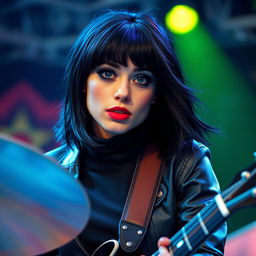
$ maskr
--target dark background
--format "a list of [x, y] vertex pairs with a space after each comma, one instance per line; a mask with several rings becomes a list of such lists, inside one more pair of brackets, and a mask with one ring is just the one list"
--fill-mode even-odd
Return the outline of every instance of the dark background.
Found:
[[[210, 137], [212, 156], [212, 163], [223, 190], [230, 183], [236, 172], [244, 168], [254, 161], [253, 154], [256, 149], [256, 121], [255, 117], [256, 103], [256, 0], [233, 1], [209, 0], [174, 1], [154, 0], [127, 1], [109, 0], [97, 0], [93, 1], [85, 0], [21, 0], [5, 1], [1, 0], [0, 5], [0, 131], [18, 137], [39, 147], [45, 151], [57, 146], [52, 129], [58, 117], [59, 105], [64, 92], [62, 80], [66, 56], [72, 44], [79, 33], [89, 20], [103, 8], [138, 10], [151, 10], [164, 25], [164, 16], [174, 4], [189, 4], [197, 10], [200, 16], [200, 29], [187, 35], [175, 35], [176, 48], [187, 77], [188, 83], [198, 91], [198, 97], [204, 101], [206, 106], [199, 113], [204, 120], [221, 129], [221, 134]], [[228, 220], [229, 232], [239, 229], [255, 220], [256, 213], [255, 209], [245, 209], [235, 214]]]

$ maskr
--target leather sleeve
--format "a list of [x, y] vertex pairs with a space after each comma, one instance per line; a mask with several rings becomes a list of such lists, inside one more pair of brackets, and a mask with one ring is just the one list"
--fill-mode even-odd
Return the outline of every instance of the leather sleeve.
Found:
[[[213, 170], [209, 159], [210, 155], [209, 150], [204, 146], [199, 147], [183, 161], [183, 163], [180, 168], [178, 178], [179, 179], [178, 183], [179, 185], [177, 199], [177, 215], [179, 223], [178, 225], [180, 228], [183, 226], [194, 216], [210, 201], [214, 198], [214, 196], [220, 192], [219, 184]], [[225, 223], [219, 228], [199, 247], [194, 256], [205, 255], [223, 255], [226, 235], [227, 230], [226, 223]]]

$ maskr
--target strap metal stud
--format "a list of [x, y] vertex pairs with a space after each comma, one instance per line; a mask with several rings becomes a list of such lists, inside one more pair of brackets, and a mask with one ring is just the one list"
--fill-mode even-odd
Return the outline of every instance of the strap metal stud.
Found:
[[123, 225], [122, 228], [123, 230], [127, 230], [128, 228], [128, 226], [127, 225]]
[[159, 198], [162, 197], [163, 193], [161, 190], [157, 193], [157, 197]]
[[142, 230], [138, 230], [137, 233], [138, 235], [142, 235], [143, 233], [143, 231]]
[[126, 245], [127, 247], [131, 247], [133, 245], [132, 242], [128, 241], [130, 242], [126, 242]]

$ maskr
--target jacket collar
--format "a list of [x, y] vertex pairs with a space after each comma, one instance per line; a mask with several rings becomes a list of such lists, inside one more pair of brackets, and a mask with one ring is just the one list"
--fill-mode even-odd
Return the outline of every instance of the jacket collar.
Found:
[[68, 171], [73, 177], [77, 179], [79, 176], [79, 161], [78, 155], [79, 157], [79, 151], [77, 147], [73, 146], [72, 149], [68, 149], [61, 157], [59, 161], [58, 161], [61, 166], [68, 170]]

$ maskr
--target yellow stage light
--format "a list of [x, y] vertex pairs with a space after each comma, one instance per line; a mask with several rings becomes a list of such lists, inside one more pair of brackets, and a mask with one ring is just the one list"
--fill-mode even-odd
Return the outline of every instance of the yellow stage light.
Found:
[[199, 19], [198, 12], [197, 14], [196, 10], [191, 7], [184, 5], [176, 5], [166, 14], [165, 21], [167, 28], [171, 30], [173, 33], [182, 34], [187, 33], [193, 29], [194, 28], [195, 28], [198, 23]]

